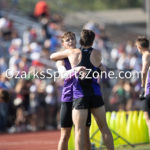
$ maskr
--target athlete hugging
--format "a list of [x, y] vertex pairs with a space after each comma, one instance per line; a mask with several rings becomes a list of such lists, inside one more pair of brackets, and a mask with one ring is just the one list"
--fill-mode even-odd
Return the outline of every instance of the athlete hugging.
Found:
[[[105, 108], [100, 87], [97, 76], [93, 76], [94, 71], [99, 74], [102, 67], [101, 60], [101, 53], [97, 50], [92, 47], [95, 37], [95, 33], [90, 30], [82, 29], [80, 36], [80, 44], [81, 48], [76, 48], [76, 38], [74, 33], [70, 32], [65, 32], [62, 38], [62, 45], [65, 50], [54, 53], [49, 58], [57, 62], [56, 63], [58, 70], [60, 74], [71, 74], [70, 78], [65, 78], [61, 102], [62, 100], [60, 113], [61, 119], [61, 135], [58, 146], [58, 150], [68, 150], [68, 142], [70, 135], [72, 124], [74, 124], [75, 128], [75, 150], [91, 150], [91, 146], [89, 138], [89, 129], [91, 122], [91, 113], [92, 113], [102, 134], [104, 142], [108, 150], [114, 150], [113, 138], [111, 133], [106, 122]], [[75, 76], [75, 72], [77, 72], [78, 77]], [[88, 78], [86, 78], [87, 72], [88, 74]], [[90, 69], [90, 72], [86, 71]]]

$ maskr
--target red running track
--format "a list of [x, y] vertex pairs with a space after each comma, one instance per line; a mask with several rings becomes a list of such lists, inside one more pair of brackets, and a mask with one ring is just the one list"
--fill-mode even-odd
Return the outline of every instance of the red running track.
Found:
[[29, 133], [11, 134], [0, 134], [0, 150], [57, 150], [58, 141], [60, 136], [60, 132], [58, 131], [46, 131], [42, 132]]

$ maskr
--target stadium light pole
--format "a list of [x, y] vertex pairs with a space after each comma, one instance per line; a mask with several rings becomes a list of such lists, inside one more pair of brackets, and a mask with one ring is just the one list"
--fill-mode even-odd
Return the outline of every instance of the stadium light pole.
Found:
[[146, 34], [148, 39], [150, 40], [150, 0], [146, 0], [146, 4], [145, 2], [146, 8]]

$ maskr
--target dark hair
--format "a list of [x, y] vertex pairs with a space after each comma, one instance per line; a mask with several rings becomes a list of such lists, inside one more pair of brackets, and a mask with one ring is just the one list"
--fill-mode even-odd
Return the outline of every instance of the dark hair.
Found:
[[7, 90], [1, 89], [0, 90], [0, 97], [1, 101], [6, 102], [10, 101], [9, 100], [9, 92]]
[[95, 38], [95, 33], [91, 30], [84, 29], [81, 31], [80, 38], [80, 45], [83, 46], [87, 47], [88, 46], [92, 46], [93, 44], [93, 42]]
[[76, 39], [75, 33], [68, 31], [70, 32], [65, 32], [61, 38], [61, 41], [64, 42], [64, 39], [67, 38], [72, 38]]
[[149, 40], [144, 36], [138, 36], [138, 39], [137, 37], [136, 42], [138, 42], [142, 48], [147, 48], [145, 49], [149, 48]]

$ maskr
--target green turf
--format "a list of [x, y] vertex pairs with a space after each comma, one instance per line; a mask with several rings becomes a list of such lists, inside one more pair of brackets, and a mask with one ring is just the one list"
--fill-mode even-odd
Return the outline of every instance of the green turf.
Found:
[[115, 148], [115, 150], [150, 150], [150, 144], [146, 144], [142, 145], [136, 145], [135, 147], [131, 147], [127, 146], [125, 147]]

